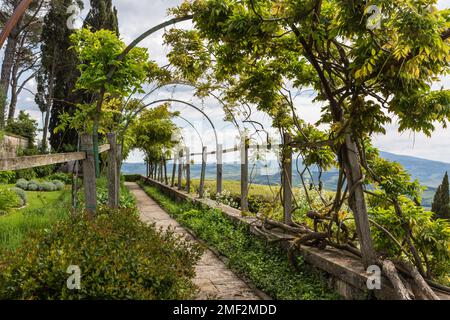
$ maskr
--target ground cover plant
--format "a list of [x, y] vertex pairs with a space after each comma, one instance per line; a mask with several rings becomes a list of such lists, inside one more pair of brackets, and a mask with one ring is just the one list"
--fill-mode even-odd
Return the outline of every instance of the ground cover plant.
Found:
[[320, 299], [338, 299], [337, 295], [327, 288], [326, 280], [323, 275], [308, 269], [301, 258], [296, 263], [302, 272], [295, 272], [289, 264], [286, 254], [279, 248], [268, 244], [251, 235], [246, 227], [242, 226], [238, 227], [229, 220], [219, 210], [201, 209], [191, 204], [181, 204], [174, 201], [159, 191], [154, 187], [146, 185], [140, 182], [146, 193], [161, 205], [164, 209], [181, 223], [195, 232], [198, 237], [216, 249], [229, 259], [229, 266], [235, 271], [246, 276], [260, 289], [275, 299], [313, 300]]

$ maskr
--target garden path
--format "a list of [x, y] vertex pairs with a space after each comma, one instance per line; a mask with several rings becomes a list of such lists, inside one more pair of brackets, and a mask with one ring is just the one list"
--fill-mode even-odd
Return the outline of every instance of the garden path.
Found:
[[[211, 250], [206, 250], [196, 267], [196, 276], [193, 281], [200, 289], [196, 299], [201, 300], [211, 299], [214, 300], [260, 300], [261, 298], [243, 281], [230, 270], [226, 266]], [[140, 212], [141, 220], [147, 223], [155, 223], [157, 228], [163, 227], [163, 229], [172, 228], [176, 234], [180, 234], [193, 241], [198, 241], [189, 233], [175, 220], [167, 213], [135, 183], [126, 183], [127, 188], [133, 193], [137, 201], [137, 206]]]

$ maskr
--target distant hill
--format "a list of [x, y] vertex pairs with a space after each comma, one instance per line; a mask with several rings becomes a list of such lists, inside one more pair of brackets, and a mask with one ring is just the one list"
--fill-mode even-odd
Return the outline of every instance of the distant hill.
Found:
[[[415, 157], [399, 155], [385, 152], [381, 152], [380, 155], [387, 160], [394, 161], [402, 164], [411, 175], [413, 179], [418, 179], [422, 185], [429, 187], [423, 198], [423, 206], [427, 208], [431, 208], [432, 199], [437, 187], [441, 182], [446, 171], [450, 172], [450, 163], [441, 162], [423, 159]], [[275, 170], [268, 174], [266, 169], [264, 168], [265, 164], [250, 165], [250, 171], [253, 171], [252, 182], [256, 184], [271, 185], [275, 185], [280, 184], [280, 174]], [[240, 180], [240, 165], [233, 163], [226, 163], [223, 167], [224, 180]], [[335, 170], [323, 173], [322, 178], [325, 189], [334, 191], [336, 187], [338, 176], [337, 170]], [[146, 174], [146, 167], [144, 163], [124, 163], [121, 171], [125, 174]], [[215, 164], [207, 164], [206, 179], [215, 179]], [[199, 178], [201, 169], [200, 164], [193, 164], [191, 170], [191, 174], [193, 178]], [[296, 186], [301, 183], [300, 177], [294, 169], [293, 181]], [[277, 168], [277, 163], [274, 161], [268, 163], [269, 168]], [[318, 172], [314, 171], [312, 173], [315, 182], [318, 178]], [[168, 171], [171, 172], [171, 165]]]

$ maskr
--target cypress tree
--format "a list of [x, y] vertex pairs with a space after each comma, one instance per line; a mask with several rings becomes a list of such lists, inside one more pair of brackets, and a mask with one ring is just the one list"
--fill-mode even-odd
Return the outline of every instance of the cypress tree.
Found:
[[447, 171], [444, 177], [442, 184], [438, 188], [436, 194], [435, 194], [432, 206], [432, 212], [436, 213], [436, 217], [444, 219], [450, 219], [450, 198], [449, 181], [448, 174]]
[[[41, 110], [49, 115], [45, 122], [45, 128], [50, 134], [50, 144], [53, 150], [57, 152], [68, 151], [75, 151], [77, 143], [77, 132], [68, 128], [65, 132], [54, 133], [54, 130], [60, 123], [59, 117], [63, 113], [73, 114], [75, 107], [79, 100], [79, 96], [74, 90], [76, 81], [79, 75], [77, 68], [77, 59], [75, 54], [70, 50], [71, 44], [69, 38], [74, 31], [69, 29], [67, 25], [68, 16], [67, 12], [67, 8], [73, 4], [73, 0], [52, 0], [49, 4], [49, 8], [44, 20], [44, 24], [41, 39], [41, 51], [42, 67], [37, 78], [38, 84], [38, 93], [36, 100]], [[83, 4], [82, 0], [76, 0], [76, 3], [82, 8]]]
[[[59, 48], [58, 53], [59, 64], [63, 66], [56, 71], [55, 79], [54, 98], [49, 124], [50, 140], [50, 144], [53, 150], [61, 152], [64, 151], [72, 151], [76, 149], [78, 133], [75, 130], [67, 129], [63, 132], [54, 133], [54, 129], [59, 126], [61, 114], [66, 113], [72, 114], [75, 110], [77, 104], [89, 103], [93, 101], [93, 97], [83, 92], [75, 91], [75, 85], [79, 75], [77, 68], [77, 59], [74, 53], [69, 50], [71, 44], [69, 39], [70, 35], [73, 31], [66, 28], [67, 16], [67, 7], [72, 4], [72, 0], [52, 0], [54, 11], [48, 13], [54, 16], [48, 20], [56, 26], [48, 29], [49, 41], [51, 41], [52, 33], [62, 33], [57, 38]], [[106, 29], [114, 31], [118, 34], [117, 10], [113, 8], [111, 0], [90, 0], [91, 8], [84, 24], [85, 27], [89, 27], [94, 30]], [[77, 0], [78, 4], [81, 8], [84, 2]], [[50, 68], [47, 69], [48, 73], [50, 73]], [[50, 47], [47, 51], [51, 52]]]
[[112, 6], [112, 0], [90, 0], [91, 8], [85, 21], [85, 26], [90, 27], [93, 31], [97, 31], [103, 29], [114, 31], [119, 36], [119, 31], [117, 13], [117, 9]]

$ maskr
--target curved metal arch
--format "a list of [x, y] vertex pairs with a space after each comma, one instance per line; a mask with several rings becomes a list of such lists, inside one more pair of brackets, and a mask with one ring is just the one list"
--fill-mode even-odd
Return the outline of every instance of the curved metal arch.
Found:
[[[214, 124], [207, 114], [202, 110], [194, 105], [188, 102], [182, 100], [174, 99], [159, 99], [161, 100], [156, 100], [149, 103], [136, 110], [132, 115], [131, 119], [135, 119], [134, 118], [148, 107], [152, 105], [169, 102], [178, 103], [180, 103], [188, 106], [193, 108], [199, 112], [203, 115], [204, 115], [210, 124], [214, 132], [216, 144], [217, 147], [219, 144], [219, 142], [216, 128], [215, 128]], [[123, 130], [124, 133], [128, 128], [131, 123], [130, 119], [125, 126]]]
[[177, 115], [176, 117], [177, 117], [183, 120], [191, 126], [189, 127], [192, 127], [198, 136], [200, 140], [202, 147], [203, 148], [204, 146], [204, 142], [202, 137], [197, 129], [190, 121], [185, 118], [181, 116]]
[[[159, 85], [154, 88], [140, 99], [139, 102], [142, 102], [152, 94], [158, 90], [163, 88], [167, 86], [175, 86], [179, 85], [186, 86], [194, 88], [198, 88], [194, 84], [187, 81], [170, 81], [172, 82], [163, 83]], [[225, 109], [231, 114], [233, 120], [231, 121], [239, 132], [240, 136], [241, 135], [243, 134], [241, 129], [236, 118], [233, 114], [229, 108], [217, 95], [212, 92], [208, 92], [210, 96], [216, 99], [222, 106]], [[126, 105], [128, 105], [129, 101], [127, 101]]]

